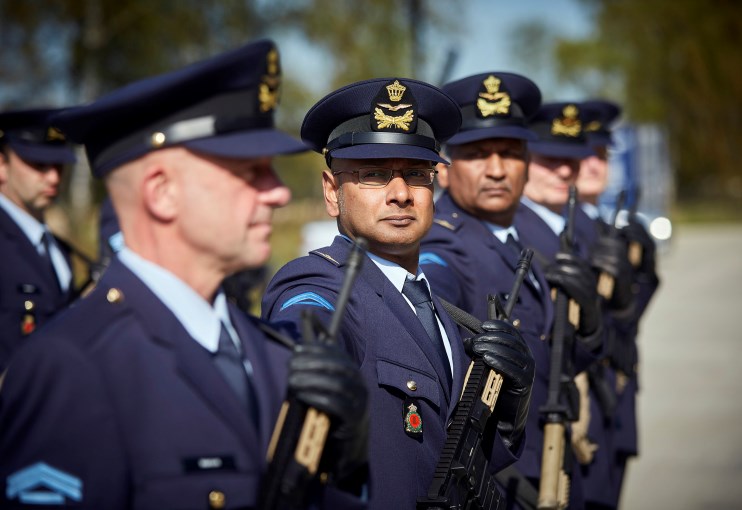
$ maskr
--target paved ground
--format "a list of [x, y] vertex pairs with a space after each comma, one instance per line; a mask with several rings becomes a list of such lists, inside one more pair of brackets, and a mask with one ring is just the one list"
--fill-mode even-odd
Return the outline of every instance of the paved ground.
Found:
[[643, 321], [640, 338], [641, 359], [640, 428], [640, 457], [630, 464], [624, 492], [622, 509], [715, 509], [742, 508], [742, 226], [680, 226], [668, 251], [660, 258], [662, 285]]

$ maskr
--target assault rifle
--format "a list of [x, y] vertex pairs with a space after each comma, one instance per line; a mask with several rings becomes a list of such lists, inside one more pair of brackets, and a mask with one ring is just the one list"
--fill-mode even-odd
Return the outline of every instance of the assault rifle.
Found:
[[[267, 456], [269, 464], [259, 507], [263, 510], [286, 510], [303, 507], [311, 482], [315, 479], [325, 463], [332, 460], [324, 457], [325, 443], [332, 424], [329, 415], [303, 404], [293, 399], [287, 399], [282, 405], [269, 446]], [[303, 335], [306, 342], [318, 342], [330, 345], [336, 344], [337, 335], [352, 286], [362, 264], [366, 243], [365, 239], [357, 238], [348, 259], [346, 271], [329, 327], [326, 329], [316, 321], [316, 317], [310, 313], [303, 316]]]
[[[643, 255], [643, 249], [640, 243], [636, 241], [630, 241], [628, 249], [628, 254], [629, 260], [633, 267], [637, 268], [641, 266]], [[637, 215], [638, 204], [641, 197], [641, 188], [637, 185], [634, 199], [631, 205], [627, 220], [628, 223], [637, 222]]]
[[[465, 379], [463, 391], [448, 429], [448, 433], [427, 496], [418, 499], [417, 510], [497, 510], [501, 496], [495, 484], [495, 478], [489, 473], [487, 459], [481, 447], [482, 439], [486, 425], [494, 409], [504, 378], [488, 367], [482, 358], [476, 358], [470, 365]], [[533, 250], [523, 250], [517, 266], [514, 283], [504, 309], [498, 297], [488, 296], [488, 319], [507, 320], [512, 312], [522, 284], [529, 271]], [[477, 319], [447, 302], [443, 301], [444, 306], [454, 320], [474, 333], [485, 332]]]
[[[545, 416], [544, 439], [538, 505], [539, 510], [551, 510], [567, 508], [570, 481], [565, 468], [566, 444], [566, 421], [576, 421], [579, 411], [579, 395], [574, 382], [574, 371], [572, 362], [575, 332], [579, 319], [579, 307], [563, 290], [555, 289], [555, 319], [552, 336], [548, 391], [546, 404], [538, 410]], [[560, 250], [565, 253], [572, 253], [574, 244], [574, 215], [576, 204], [576, 188], [571, 185], [569, 192], [567, 220], [563, 231], [560, 235]]]

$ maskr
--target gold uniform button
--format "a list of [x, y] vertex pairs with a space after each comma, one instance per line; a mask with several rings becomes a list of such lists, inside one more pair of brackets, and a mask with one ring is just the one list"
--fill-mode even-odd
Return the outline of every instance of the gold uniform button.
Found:
[[217, 510], [224, 508], [226, 503], [226, 498], [224, 492], [214, 490], [210, 492], [208, 496], [209, 500], [209, 504], [210, 508]]
[[515, 319], [512, 324], [513, 324], [514, 327], [519, 328], [519, 327], [521, 323], [520, 319]]
[[108, 302], [113, 304], [122, 302], [124, 299], [124, 295], [119, 289], [115, 288], [110, 288], [107, 293], [106, 298]]
[[27, 311], [32, 311], [34, 308], [34, 304], [33, 302], [29, 300], [25, 300], [24, 303], [24, 309]]
[[413, 380], [409, 380], [411, 381], [407, 381], [406, 386], [407, 384], [408, 389], [412, 391], [416, 391], [417, 389], [417, 383]]

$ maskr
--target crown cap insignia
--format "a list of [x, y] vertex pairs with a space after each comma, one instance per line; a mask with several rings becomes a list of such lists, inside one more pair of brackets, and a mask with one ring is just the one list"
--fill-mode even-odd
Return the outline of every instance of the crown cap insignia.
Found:
[[491, 74], [488, 78], [483, 81], [483, 85], [484, 85], [488, 93], [493, 94], [499, 91], [499, 87], [501, 82], [502, 81]]
[[280, 85], [281, 81], [280, 72], [280, 64], [278, 51], [274, 48], [269, 51], [266, 56], [266, 69], [267, 73], [263, 76], [262, 81], [259, 86], [258, 94], [259, 108], [261, 112], [268, 112], [274, 109], [278, 104], [280, 96]]
[[501, 80], [493, 75], [489, 75], [482, 83], [486, 91], [480, 90], [476, 104], [480, 117], [484, 118], [496, 115], [509, 115], [512, 100], [509, 94], [504, 91], [500, 91]]
[[566, 105], [562, 111], [562, 118], [555, 118], [552, 123], [551, 132], [554, 135], [561, 135], [571, 137], [579, 137], [582, 130], [581, 122], [578, 117], [579, 111], [575, 105]]
[[401, 100], [406, 89], [406, 87], [400, 84], [398, 80], [396, 80], [390, 85], [386, 86], [389, 96], [389, 100], [397, 102]]
[[46, 135], [46, 141], [65, 141], [66, 139], [63, 133], [58, 129], [54, 127], [48, 127]]

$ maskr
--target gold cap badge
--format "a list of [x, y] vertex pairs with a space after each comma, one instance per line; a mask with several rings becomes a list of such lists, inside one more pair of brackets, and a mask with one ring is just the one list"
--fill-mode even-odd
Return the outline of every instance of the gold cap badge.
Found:
[[570, 137], [579, 137], [582, 129], [581, 122], [578, 117], [579, 111], [575, 105], [566, 105], [562, 112], [562, 117], [553, 120], [551, 130], [552, 135], [562, 135]]
[[266, 60], [266, 74], [262, 77], [262, 82], [259, 86], [258, 101], [259, 99], [259, 108], [261, 112], [267, 112], [273, 110], [279, 102], [281, 77], [280, 76], [280, 64], [278, 51], [274, 48], [267, 53]]
[[479, 93], [479, 97], [477, 101], [477, 107], [483, 118], [494, 115], [506, 115], [510, 112], [511, 98], [508, 93], [500, 90], [501, 80], [491, 74], [483, 83], [485, 91]]

